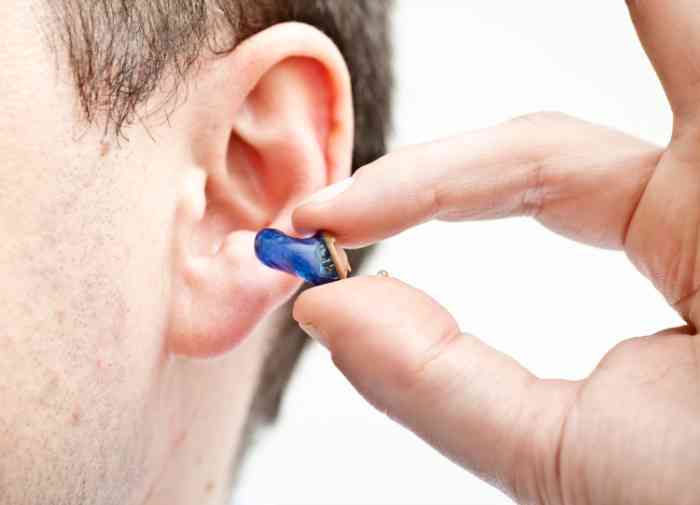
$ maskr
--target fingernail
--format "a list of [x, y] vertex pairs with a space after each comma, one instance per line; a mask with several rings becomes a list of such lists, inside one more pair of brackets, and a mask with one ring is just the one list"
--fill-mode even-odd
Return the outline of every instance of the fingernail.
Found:
[[349, 177], [336, 183], [326, 187], [318, 191], [310, 196], [301, 203], [300, 206], [313, 203], [316, 204], [326, 202], [332, 200], [347, 190], [351, 186], [354, 181], [354, 177]]
[[317, 341], [325, 347], [327, 347], [327, 343], [324, 338], [317, 329], [313, 325], [306, 323], [298, 323], [301, 328], [308, 336]]

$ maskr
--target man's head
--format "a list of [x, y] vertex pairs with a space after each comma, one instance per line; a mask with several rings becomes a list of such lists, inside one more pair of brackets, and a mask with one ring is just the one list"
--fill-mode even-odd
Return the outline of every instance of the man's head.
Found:
[[253, 405], [270, 410], [262, 399], [276, 398], [301, 346], [298, 334], [288, 335], [288, 300], [300, 286], [295, 279], [262, 267], [254, 257], [252, 239], [256, 230], [269, 225], [291, 232], [290, 213], [309, 193], [349, 175], [352, 168], [381, 154], [388, 126], [390, 77], [387, 32], [387, 2], [379, 0], [34, 0], [12, 0], [0, 6], [0, 269], [4, 295], [0, 299], [0, 397], [0, 503], [45, 504], [217, 503], [228, 496], [231, 465]]

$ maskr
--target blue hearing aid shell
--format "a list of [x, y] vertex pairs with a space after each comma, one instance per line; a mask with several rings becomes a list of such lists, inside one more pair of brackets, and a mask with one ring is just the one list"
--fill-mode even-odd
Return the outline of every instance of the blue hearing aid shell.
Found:
[[308, 238], [297, 238], [289, 236], [276, 229], [267, 228], [258, 232], [255, 239], [255, 253], [259, 260], [268, 267], [300, 277], [310, 284], [315, 285], [321, 285], [347, 278], [351, 269], [344, 250], [335, 245], [335, 239], [327, 233], [319, 232]]

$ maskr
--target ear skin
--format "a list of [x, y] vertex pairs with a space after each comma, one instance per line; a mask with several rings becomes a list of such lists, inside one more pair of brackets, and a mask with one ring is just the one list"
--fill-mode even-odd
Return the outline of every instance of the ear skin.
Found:
[[352, 152], [352, 111], [349, 75], [338, 51], [330, 40], [311, 26], [291, 23], [272, 27], [248, 39], [229, 55], [216, 61], [196, 76], [198, 95], [183, 106], [187, 110], [182, 125], [184, 142], [190, 143], [192, 157], [178, 178], [181, 189], [174, 222], [173, 275], [171, 312], [167, 337], [167, 349], [175, 354], [193, 357], [211, 357], [227, 352], [244, 340], [271, 313], [287, 301], [302, 284], [296, 277], [265, 267], [255, 256], [254, 241], [256, 232], [261, 228], [272, 227], [291, 233], [291, 212], [306, 197], [317, 190], [349, 175]]
[[254, 247], [254, 233], [249, 231], [239, 231], [230, 234], [215, 256], [191, 262], [186, 277], [187, 285], [179, 287], [191, 297], [180, 297], [178, 304], [174, 305], [173, 323], [169, 337], [170, 350], [176, 354], [197, 357], [210, 357], [225, 353], [237, 345], [254, 330], [258, 323], [288, 299], [300, 286], [300, 282], [291, 276], [277, 272], [262, 265], [250, 252]]
[[284, 60], [269, 71], [246, 100], [244, 113], [236, 115], [231, 143], [232, 162], [229, 173], [229, 179], [233, 186], [246, 188], [247, 193], [254, 196], [254, 202], [259, 205], [261, 195], [265, 198], [267, 205], [265, 209], [268, 218], [290, 210], [307, 195], [326, 184], [329, 178], [326, 156], [331, 125], [331, 112], [333, 105], [330, 88], [330, 81], [324, 68], [316, 61], [306, 58], [295, 57]]

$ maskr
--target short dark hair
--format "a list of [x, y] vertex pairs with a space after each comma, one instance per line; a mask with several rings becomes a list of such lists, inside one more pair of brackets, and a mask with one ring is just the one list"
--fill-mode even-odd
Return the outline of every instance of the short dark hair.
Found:
[[241, 41], [274, 24], [287, 21], [305, 22], [325, 32], [336, 44], [345, 58], [352, 77], [356, 120], [355, 166], [366, 163], [384, 152], [386, 138], [389, 130], [392, 80], [388, 19], [393, 0], [59, 0], [46, 0], [53, 17], [59, 29], [48, 34], [66, 53], [77, 89], [83, 114], [88, 122], [104, 121], [105, 128], [117, 134], [138, 119], [139, 107], [153, 97], [156, 91], [166, 99], [160, 106], [174, 105], [179, 84], [196, 68], [201, 56], [207, 52], [215, 55], [228, 53]]
[[[102, 123], [108, 133], [117, 135], [139, 118], [139, 108], [156, 94], [166, 97], [163, 106], [175, 103], [178, 87], [196, 68], [201, 56], [208, 53], [215, 56], [229, 52], [241, 41], [274, 24], [286, 21], [305, 22], [318, 28], [331, 38], [344, 56], [351, 75], [355, 114], [355, 138], [353, 170], [384, 154], [390, 128], [392, 77], [389, 19], [392, 0], [47, 0], [56, 29], [49, 30], [50, 39], [67, 57], [77, 90], [84, 119], [89, 123]], [[290, 306], [290, 323], [271, 350], [265, 364], [248, 427], [276, 418], [283, 392], [305, 343], [306, 339], [291, 318]], [[364, 252], [352, 252], [351, 260], [355, 267], [361, 262]]]

